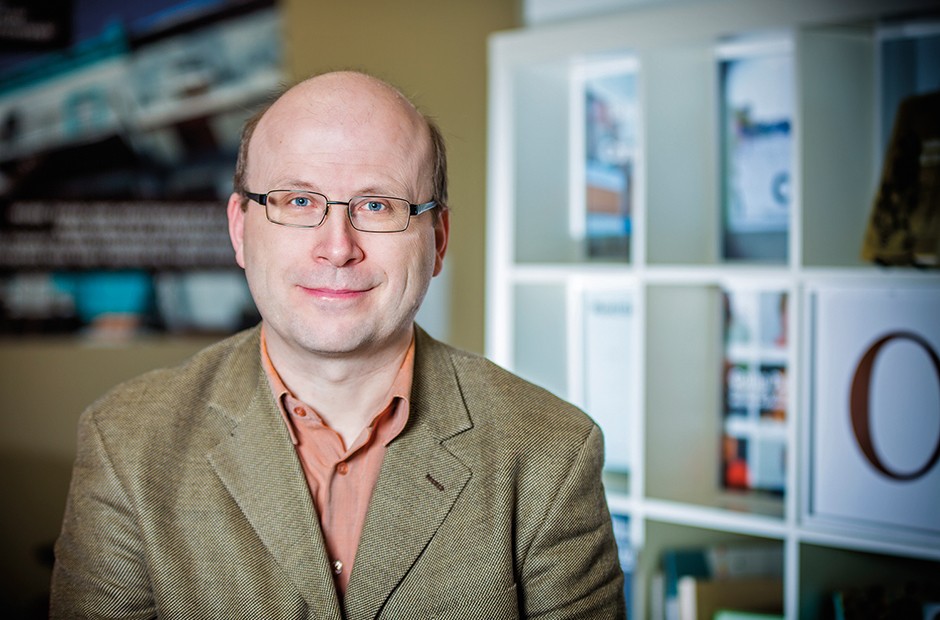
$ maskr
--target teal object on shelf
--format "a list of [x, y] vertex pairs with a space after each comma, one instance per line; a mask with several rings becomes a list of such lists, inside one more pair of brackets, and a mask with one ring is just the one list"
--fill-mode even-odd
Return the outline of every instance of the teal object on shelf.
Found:
[[94, 271], [56, 274], [56, 284], [73, 295], [77, 315], [83, 323], [91, 323], [98, 317], [109, 314], [142, 315], [146, 314], [151, 310], [154, 300], [152, 277], [148, 272], [141, 270], [129, 270], [127, 271]]

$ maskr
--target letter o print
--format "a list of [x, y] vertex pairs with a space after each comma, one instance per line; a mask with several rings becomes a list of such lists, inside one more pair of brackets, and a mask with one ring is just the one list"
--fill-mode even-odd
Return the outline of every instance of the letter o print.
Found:
[[900, 472], [891, 469], [882, 461], [875, 450], [870, 427], [870, 397], [871, 379], [874, 363], [881, 349], [892, 340], [909, 340], [921, 347], [928, 355], [932, 362], [938, 382], [940, 382], [940, 359], [927, 340], [912, 332], [893, 332], [884, 336], [872, 344], [862, 357], [856, 368], [852, 383], [850, 397], [850, 415], [855, 438], [866, 459], [880, 472], [891, 479], [902, 481], [911, 481], [923, 476], [935, 466], [940, 459], [940, 435], [932, 454], [920, 468], [910, 472]]

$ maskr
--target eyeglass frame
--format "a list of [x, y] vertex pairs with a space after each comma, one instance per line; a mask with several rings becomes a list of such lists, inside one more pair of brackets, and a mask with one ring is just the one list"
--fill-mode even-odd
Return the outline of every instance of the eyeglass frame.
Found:
[[[415, 204], [405, 199], [393, 196], [375, 195], [359, 195], [351, 197], [349, 201], [339, 201], [331, 200], [325, 194], [310, 190], [286, 189], [276, 189], [263, 193], [256, 193], [245, 190], [239, 192], [245, 197], [265, 207], [265, 217], [271, 224], [293, 228], [308, 229], [315, 229], [323, 225], [329, 215], [330, 206], [336, 204], [346, 206], [347, 217], [354, 229], [360, 232], [371, 233], [393, 233], [404, 232], [410, 225], [411, 218], [422, 214], [440, 205], [439, 201], [433, 200], [419, 204]], [[404, 228], [393, 230], [362, 230], [356, 227], [349, 209], [353, 198], [384, 198], [394, 200], [401, 200], [409, 205], [409, 212]], [[325, 200], [325, 208], [323, 217], [317, 225], [305, 225], [284, 223], [272, 220], [268, 212], [267, 198], [269, 194], [275, 192], [297, 192], [322, 196]]]

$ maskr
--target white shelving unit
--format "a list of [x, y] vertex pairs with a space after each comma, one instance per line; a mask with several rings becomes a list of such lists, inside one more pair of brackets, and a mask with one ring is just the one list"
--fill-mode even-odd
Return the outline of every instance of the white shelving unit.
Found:
[[[867, 583], [881, 575], [940, 578], [940, 540], [934, 537], [820, 525], [807, 517], [809, 474], [809, 414], [806, 298], [814, 287], [832, 284], [871, 287], [940, 288], [940, 273], [901, 268], [881, 269], [862, 262], [859, 254], [881, 166], [879, 44], [883, 20], [937, 8], [930, 0], [717, 0], [710, 2], [656, 4], [613, 15], [496, 34], [490, 40], [487, 353], [493, 360], [577, 403], [584, 403], [584, 291], [598, 287], [621, 292], [632, 300], [627, 351], [630, 373], [618, 440], [626, 452], [627, 470], [609, 473], [607, 484], [611, 510], [630, 516], [631, 539], [637, 553], [631, 618], [649, 617], [649, 587], [663, 549], [750, 540], [782, 546], [786, 618], [815, 618], [831, 589]], [[721, 216], [718, 50], [739, 39], [783, 41], [793, 51], [795, 64], [794, 151], [787, 257], [780, 262], [732, 262], [721, 259]], [[732, 493], [720, 488], [722, 288], [733, 285], [786, 291], [789, 300], [788, 331], [787, 491], [782, 495]], [[572, 149], [583, 142], [573, 137], [571, 83], [591, 60], [609, 63], [619, 58], [638, 67], [641, 122], [631, 217], [630, 256], [625, 260], [591, 261], [569, 232]]]

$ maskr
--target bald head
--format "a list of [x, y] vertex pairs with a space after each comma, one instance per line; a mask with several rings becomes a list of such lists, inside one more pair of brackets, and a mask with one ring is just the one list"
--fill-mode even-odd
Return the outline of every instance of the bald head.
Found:
[[376, 149], [405, 146], [420, 164], [420, 169], [414, 171], [431, 195], [420, 200], [433, 199], [443, 206], [447, 204], [446, 152], [441, 132], [434, 122], [422, 113], [397, 89], [382, 80], [360, 72], [342, 71], [314, 76], [292, 87], [247, 122], [242, 134], [234, 180], [235, 192], [266, 191], [274, 188], [248, 188], [250, 166], [258, 164], [259, 143], [265, 140], [267, 148], [278, 148], [282, 138], [302, 130], [314, 132], [326, 143], [344, 142], [346, 138], [362, 144], [371, 139]]
[[394, 114], [403, 122], [424, 125], [423, 118], [412, 103], [398, 90], [382, 80], [360, 72], [342, 71], [322, 74], [310, 78], [289, 89], [270, 106], [269, 112], [276, 113], [285, 108], [292, 111], [305, 110], [313, 114], [323, 114], [331, 116], [326, 122], [344, 122], [348, 119], [364, 120], [376, 114]]

